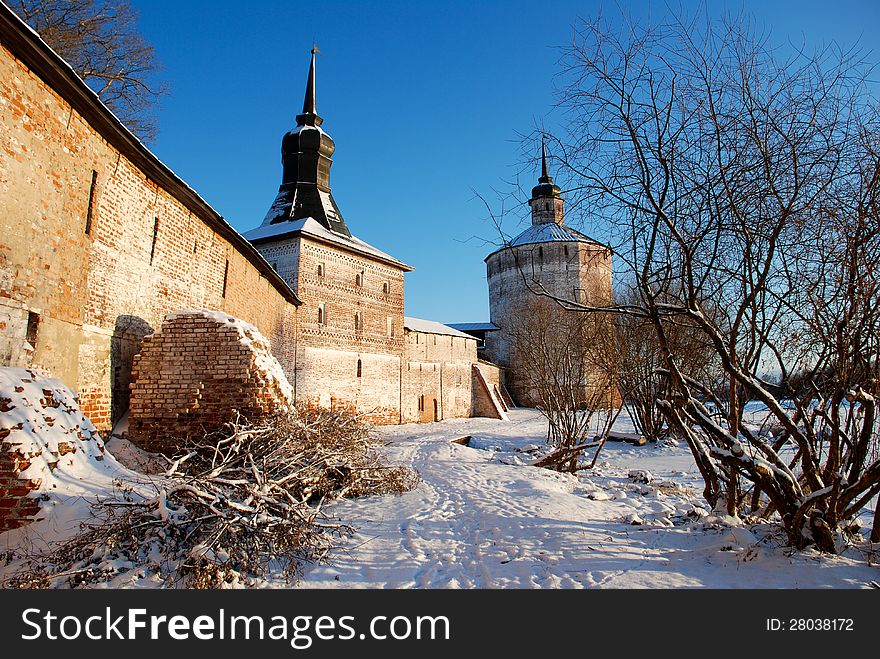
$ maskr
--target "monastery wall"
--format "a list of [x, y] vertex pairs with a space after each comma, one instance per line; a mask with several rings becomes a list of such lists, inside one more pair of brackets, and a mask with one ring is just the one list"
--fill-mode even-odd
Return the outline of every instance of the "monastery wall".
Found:
[[476, 339], [407, 330], [405, 336], [404, 367], [401, 378], [401, 422], [427, 422], [449, 418], [470, 417], [473, 409], [471, 365], [476, 362]]
[[[142, 338], [158, 327], [165, 314], [179, 309], [217, 309], [252, 323], [273, 342], [278, 359], [292, 372], [296, 338], [296, 311], [291, 293], [258, 254], [191, 190], [121, 129], [97, 101], [90, 102], [62, 72], [54, 87], [75, 89], [64, 97], [5, 46], [0, 48], [0, 366], [29, 366], [62, 379], [78, 392], [82, 408], [99, 429], [107, 430], [127, 407], [132, 360]], [[38, 62], [53, 77], [52, 65]]]

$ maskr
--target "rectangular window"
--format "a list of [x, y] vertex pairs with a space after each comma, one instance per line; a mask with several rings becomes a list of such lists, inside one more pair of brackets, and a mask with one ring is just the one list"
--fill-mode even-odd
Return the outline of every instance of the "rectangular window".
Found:
[[90, 235], [92, 225], [92, 221], [95, 197], [97, 176], [97, 172], [93, 170], [92, 175], [88, 201], [87, 213], [84, 231], [86, 235]]
[[26, 331], [26, 340], [32, 348], [36, 349], [40, 318], [39, 314], [32, 312], [28, 312], [28, 319]]
[[157, 216], [154, 220], [154, 225], [153, 229], [152, 242], [150, 256], [150, 264], [152, 264], [154, 259], [155, 251], [157, 240], [158, 229], [159, 221]]
[[228, 277], [229, 265], [228, 258], [225, 263], [222, 286], [222, 292], [221, 296], [224, 298], [226, 297]]
[[393, 338], [394, 336], [394, 321], [393, 317], [387, 317], [387, 333], [388, 337]]

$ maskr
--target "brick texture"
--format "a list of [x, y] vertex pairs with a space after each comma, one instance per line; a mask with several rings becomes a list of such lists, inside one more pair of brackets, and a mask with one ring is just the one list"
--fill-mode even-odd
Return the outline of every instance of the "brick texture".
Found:
[[[157, 185], [89, 125], [84, 118], [5, 47], [0, 47], [0, 366], [31, 366], [68, 382], [79, 394], [84, 411], [102, 431], [125, 409], [132, 362], [141, 338], [157, 328], [167, 313], [182, 309], [219, 309], [254, 324], [272, 341], [281, 362], [292, 374], [296, 340], [296, 310], [247, 257], [187, 205], [177, 193]], [[29, 313], [40, 318], [33, 352], [25, 344]], [[93, 170], [97, 175], [88, 234], [86, 227]]]
[[146, 450], [173, 453], [179, 449], [181, 438], [197, 437], [220, 428], [238, 413], [255, 423], [292, 405], [292, 388], [283, 375], [280, 365], [272, 355], [269, 342], [254, 328], [224, 314], [191, 312], [169, 315], [163, 323], [161, 330], [145, 338], [134, 363], [129, 426], [129, 438]]
[[[20, 472], [25, 470], [30, 464], [26, 457], [7, 443], [0, 441], [0, 532], [21, 526], [30, 522], [38, 514], [40, 509], [38, 499], [28, 495], [39, 488], [39, 483], [35, 481], [21, 478]], [[5, 432], [0, 429], [0, 436]]]

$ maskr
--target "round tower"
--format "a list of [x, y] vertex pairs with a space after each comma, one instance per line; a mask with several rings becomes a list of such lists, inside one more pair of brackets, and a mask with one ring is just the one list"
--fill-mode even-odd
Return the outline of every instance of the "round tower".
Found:
[[515, 347], [515, 337], [525, 321], [534, 318], [535, 313], [564, 315], [577, 312], [566, 311], [556, 304], [548, 301], [547, 295], [563, 300], [598, 305], [611, 304], [612, 261], [610, 248], [565, 225], [564, 220], [564, 202], [560, 189], [548, 174], [546, 149], [542, 141], [542, 172], [529, 200], [532, 225], [486, 258], [491, 322], [500, 329], [486, 336], [486, 356], [504, 369], [506, 386], [518, 405], [531, 406], [537, 403], [530, 394], [525, 375], [530, 365], [517, 359]]

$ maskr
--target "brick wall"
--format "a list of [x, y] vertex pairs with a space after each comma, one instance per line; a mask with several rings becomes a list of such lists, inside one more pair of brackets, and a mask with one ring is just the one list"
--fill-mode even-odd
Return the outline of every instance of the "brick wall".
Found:
[[470, 417], [472, 412], [472, 387], [471, 364], [476, 362], [476, 339], [406, 330], [405, 335], [404, 367], [401, 377], [401, 422], [427, 422], [449, 418]]
[[[33, 480], [22, 478], [19, 473], [29, 467], [29, 462], [22, 453], [16, 450], [9, 444], [3, 441], [10, 434], [8, 429], [0, 429], [0, 532], [19, 527], [31, 521], [40, 509], [38, 500], [27, 495], [39, 488], [39, 483]], [[4, 403], [0, 398], [0, 412]]]
[[131, 393], [129, 438], [147, 450], [171, 453], [179, 448], [179, 439], [203, 434], [220, 428], [235, 417], [236, 411], [255, 424], [292, 404], [292, 388], [284, 376], [279, 363], [272, 356], [269, 342], [252, 326], [226, 314], [206, 312], [171, 313], [164, 321], [160, 331], [144, 338], [140, 353], [135, 357]]
[[501, 377], [501, 370], [493, 364], [481, 362], [472, 365], [473, 391], [473, 416], [506, 419], [505, 414], [508, 410], [502, 394], [503, 387]]
[[[297, 293], [303, 303], [298, 312], [299, 331], [296, 357], [295, 396], [298, 404], [350, 409], [373, 423], [400, 423], [400, 368], [403, 349], [403, 318], [404, 270], [364, 254], [359, 254], [305, 235], [299, 236], [261, 245], [257, 248]], [[358, 361], [362, 365], [358, 376]]]
[[[132, 359], [141, 337], [158, 327], [166, 313], [181, 309], [220, 309], [254, 324], [273, 342], [282, 365], [292, 373], [296, 344], [296, 313], [286, 294], [268, 279], [256, 261], [216, 228], [221, 221], [185, 185], [160, 186], [102, 133], [73, 106], [5, 47], [0, 47], [0, 365], [31, 366], [65, 380], [78, 391], [84, 412], [103, 430], [124, 411]], [[34, 352], [24, 349], [29, 317], [38, 319]]]

